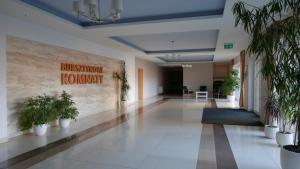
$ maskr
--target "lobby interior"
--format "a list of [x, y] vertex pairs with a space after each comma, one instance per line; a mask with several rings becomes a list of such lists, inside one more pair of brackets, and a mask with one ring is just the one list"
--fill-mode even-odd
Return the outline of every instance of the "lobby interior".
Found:
[[[256, 12], [277, 0], [150, 0], [0, 0], [0, 169], [12, 168], [17, 169], [113, 169], [300, 169], [300, 140], [298, 136], [300, 127], [300, 101], [297, 87], [277, 88], [271, 74], [267, 70], [266, 52], [259, 53], [253, 42], [255, 32], [247, 28], [245, 16], [238, 21], [239, 15], [245, 14], [241, 8], [248, 7], [253, 19]], [[276, 80], [286, 78], [285, 87], [292, 84], [297, 86], [300, 82], [286, 76], [299, 75], [299, 62], [286, 59], [278, 67], [288, 62], [287, 74], [281, 73]], [[293, 13], [294, 6], [300, 7], [300, 3], [295, 0], [282, 0], [294, 2], [290, 8], [285, 9], [291, 16], [286, 18], [299, 18], [299, 10]], [[295, 34], [296, 49], [289, 53], [296, 51], [299, 55], [300, 29], [299, 24]], [[281, 8], [274, 5], [270, 13]], [[288, 149], [288, 145], [296, 147], [298, 138], [298, 148]], [[270, 93], [275, 93], [272, 98], [270, 103]], [[280, 16], [277, 22], [284, 21]], [[270, 90], [270, 81], [274, 87]]]

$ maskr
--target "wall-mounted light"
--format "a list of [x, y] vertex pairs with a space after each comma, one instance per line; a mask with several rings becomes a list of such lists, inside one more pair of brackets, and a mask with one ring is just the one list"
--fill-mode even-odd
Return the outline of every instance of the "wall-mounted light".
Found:
[[193, 66], [190, 64], [182, 64], [182, 67], [185, 68], [191, 68]]

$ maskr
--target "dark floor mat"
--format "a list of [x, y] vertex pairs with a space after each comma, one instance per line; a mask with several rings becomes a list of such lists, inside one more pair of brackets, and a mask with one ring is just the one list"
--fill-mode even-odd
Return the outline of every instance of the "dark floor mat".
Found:
[[263, 126], [263, 125], [260, 121], [260, 117], [253, 112], [250, 112], [242, 109], [238, 109], [218, 108], [205, 108], [203, 112], [203, 114], [202, 123], [211, 124], [239, 125], [252, 126]]

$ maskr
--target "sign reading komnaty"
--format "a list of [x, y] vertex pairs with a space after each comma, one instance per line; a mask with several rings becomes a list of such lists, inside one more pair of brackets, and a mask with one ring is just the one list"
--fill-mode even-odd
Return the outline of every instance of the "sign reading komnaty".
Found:
[[103, 70], [104, 69], [100, 66], [95, 66], [78, 64], [62, 63], [61, 64], [61, 84], [64, 85], [72, 85], [91, 84], [101, 84], [103, 80], [103, 74], [102, 76]]

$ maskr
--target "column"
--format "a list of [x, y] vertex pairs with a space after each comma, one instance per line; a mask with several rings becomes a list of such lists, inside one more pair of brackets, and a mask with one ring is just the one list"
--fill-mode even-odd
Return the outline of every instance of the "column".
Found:
[[248, 111], [253, 111], [254, 105], [254, 81], [255, 83], [254, 79], [255, 73], [254, 74], [255, 68], [254, 70], [255, 66], [255, 56], [251, 56], [249, 57], [248, 68], [248, 108], [247, 106]]
[[7, 94], [6, 87], [6, 52], [5, 54], [6, 48], [6, 37], [4, 33], [0, 32], [0, 143], [6, 142], [7, 140], [8, 133], [7, 132], [7, 109], [6, 92]]

